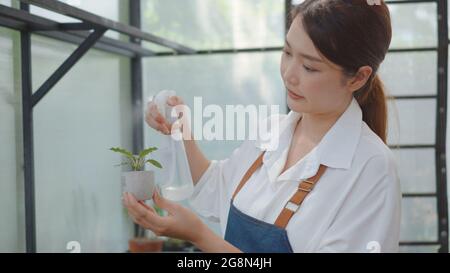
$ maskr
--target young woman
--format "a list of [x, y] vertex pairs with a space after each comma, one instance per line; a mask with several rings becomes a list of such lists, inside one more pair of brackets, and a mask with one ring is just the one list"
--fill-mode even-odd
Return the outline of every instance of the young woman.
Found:
[[[129, 194], [124, 194], [124, 203], [135, 222], [159, 234], [188, 240], [204, 251], [213, 252], [394, 252], [398, 250], [401, 202], [401, 193], [394, 159], [386, 144], [386, 98], [377, 71], [387, 52], [391, 41], [391, 27], [389, 11], [384, 2], [379, 5], [369, 5], [366, 0], [308, 0], [292, 9], [291, 23], [281, 61], [281, 75], [286, 88], [288, 105], [291, 110], [289, 115], [279, 115], [280, 129], [277, 139], [278, 147], [263, 147], [259, 141], [245, 141], [228, 159], [208, 162], [193, 140], [185, 142], [195, 187], [190, 203], [199, 214], [220, 223], [224, 238], [215, 234], [190, 210], [164, 199], [158, 194], [154, 195], [155, 203], [168, 211], [168, 216], [160, 217], [150, 208], [138, 202]], [[168, 135], [170, 127], [152, 104], [145, 121], [153, 128]], [[173, 106], [182, 103], [180, 97], [171, 97], [167, 103]]]

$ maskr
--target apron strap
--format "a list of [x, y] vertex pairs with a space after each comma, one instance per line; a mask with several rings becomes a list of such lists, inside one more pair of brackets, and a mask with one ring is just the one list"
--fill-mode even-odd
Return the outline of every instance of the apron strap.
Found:
[[275, 225], [281, 228], [285, 228], [291, 218], [294, 214], [299, 208], [306, 197], [313, 189], [315, 185], [326, 170], [326, 166], [320, 165], [318, 172], [312, 177], [306, 180], [303, 180], [299, 185], [297, 191], [285, 205], [285, 206], [279, 215], [275, 222]]
[[233, 201], [237, 194], [248, 180], [259, 167], [262, 166], [263, 162], [263, 157], [265, 153], [265, 151], [264, 150], [254, 162], [251, 166], [247, 171], [241, 180], [238, 186], [233, 194], [232, 199]]
[[[289, 221], [294, 214], [298, 209], [307, 195], [311, 192], [315, 185], [326, 170], [326, 166], [320, 165], [318, 172], [312, 177], [308, 179], [304, 180], [299, 184], [298, 189], [290, 199], [285, 205], [283, 209], [275, 221], [275, 225], [279, 227], [284, 229], [287, 225]], [[263, 157], [266, 151], [263, 151], [254, 162], [247, 171], [241, 180], [238, 186], [235, 190], [232, 196], [232, 201], [237, 194], [257, 169], [262, 166], [263, 162]]]

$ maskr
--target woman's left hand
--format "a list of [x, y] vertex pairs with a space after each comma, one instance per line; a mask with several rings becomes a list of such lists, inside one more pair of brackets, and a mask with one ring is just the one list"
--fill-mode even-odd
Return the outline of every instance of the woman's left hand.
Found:
[[168, 216], [161, 216], [157, 214], [155, 210], [144, 203], [144, 201], [137, 201], [135, 197], [130, 193], [124, 193], [123, 198], [124, 205], [128, 210], [128, 212], [133, 221], [144, 228], [152, 231], [157, 235], [171, 237], [188, 241], [195, 244], [202, 237], [202, 232], [206, 227], [206, 226], [197, 215], [190, 210], [178, 204], [167, 200], [161, 196], [155, 191], [153, 198], [156, 205], [168, 212]]

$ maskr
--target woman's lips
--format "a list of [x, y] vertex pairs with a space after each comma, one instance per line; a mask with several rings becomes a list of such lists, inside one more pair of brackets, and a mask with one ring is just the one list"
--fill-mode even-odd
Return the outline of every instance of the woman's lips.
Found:
[[305, 97], [296, 94], [288, 89], [287, 89], [289, 97], [290, 97], [295, 100], [303, 99]]

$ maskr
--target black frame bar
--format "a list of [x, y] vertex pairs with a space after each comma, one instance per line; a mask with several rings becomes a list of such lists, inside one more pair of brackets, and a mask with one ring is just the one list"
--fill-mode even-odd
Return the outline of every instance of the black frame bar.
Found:
[[179, 54], [188, 54], [195, 53], [195, 50], [183, 45], [176, 43], [149, 33], [143, 32], [138, 28], [120, 23], [94, 14], [86, 11], [61, 2], [52, 0], [19, 0], [19, 1], [41, 7], [58, 13], [78, 19], [96, 26], [116, 31], [138, 39], [145, 40], [172, 49]]
[[[63, 63], [44, 83], [34, 94], [33, 91], [32, 83], [31, 46], [31, 40], [32, 30], [28, 28], [21, 29], [21, 63], [22, 85], [22, 106], [23, 124], [24, 168], [25, 207], [26, 243], [26, 251], [30, 253], [35, 253], [37, 249], [36, 238], [36, 222], [35, 199], [34, 151], [33, 114], [33, 109], [37, 104], [87, 52], [103, 35], [107, 30], [104, 28], [95, 29]], [[20, 3], [20, 7], [22, 11], [30, 12], [28, 3]]]
[[[25, 205], [26, 244], [26, 252], [36, 252], [36, 228], [35, 205], [35, 186], [34, 163], [34, 144], [33, 121], [32, 90], [31, 49], [31, 33], [27, 31], [21, 31], [21, 61], [22, 91], [23, 139], [24, 173]], [[20, 8], [25, 11], [29, 11], [29, 5], [21, 3]]]
[[[42, 36], [78, 45], [86, 39], [91, 33], [86, 29], [94, 29], [99, 28], [85, 22], [79, 23], [61, 23], [38, 16], [25, 11], [5, 6], [0, 4], [0, 26], [3, 26], [21, 31], [24, 30], [33, 31], [34, 34], [38, 34]], [[133, 57], [137, 55], [142, 56], [150, 56], [154, 55], [154, 52], [132, 43], [128, 43], [123, 41], [106, 37], [102, 37], [99, 42], [95, 44], [94, 48], [108, 52], [121, 55], [128, 57]]]
[[438, 85], [437, 83], [438, 91], [436, 119], [437, 119], [436, 132], [436, 147], [435, 151], [436, 169], [436, 191], [438, 196], [437, 200], [438, 224], [438, 233], [439, 241], [441, 246], [438, 252], [445, 253], [449, 253], [449, 242], [448, 233], [449, 229], [448, 220], [448, 204], [447, 195], [446, 144], [447, 113], [448, 69], [448, 49], [449, 43], [448, 20], [448, 7], [447, 1], [437, 1], [438, 9]]
[[41, 86], [32, 96], [32, 106], [34, 107], [57, 83], [87, 52], [103, 35], [106, 31], [106, 29], [97, 29], [89, 35], [86, 39], [63, 63]]
[[[131, 88], [133, 111], [133, 118], [132, 122], [133, 126], [133, 145], [132, 150], [134, 154], [138, 154], [144, 147], [144, 129], [143, 124], [144, 122], [142, 114], [143, 100], [143, 71], [142, 56], [136, 56], [131, 59]], [[140, 1], [129, 1], [129, 15], [130, 25], [137, 28], [141, 28], [141, 5]], [[137, 224], [134, 224], [134, 233], [136, 237], [139, 237], [142, 230]], [[135, 44], [141, 46], [141, 40], [131, 37], [130, 42]]]

